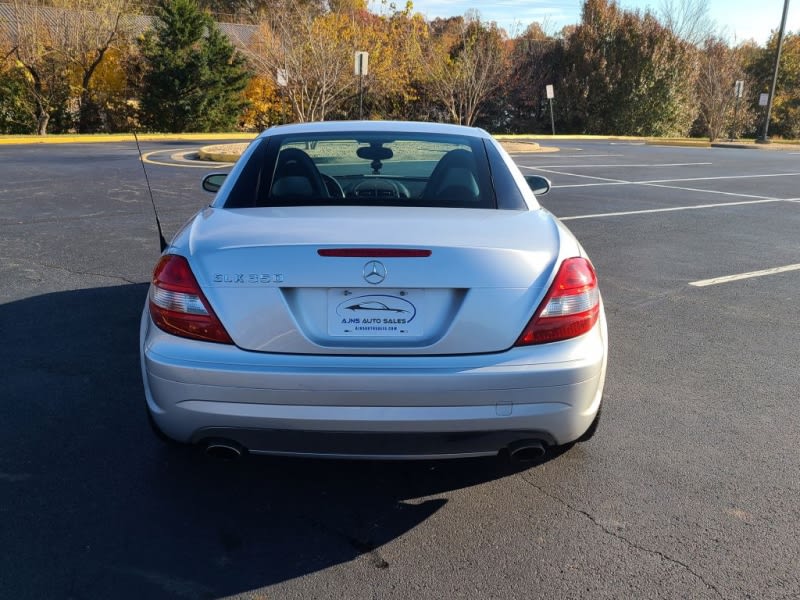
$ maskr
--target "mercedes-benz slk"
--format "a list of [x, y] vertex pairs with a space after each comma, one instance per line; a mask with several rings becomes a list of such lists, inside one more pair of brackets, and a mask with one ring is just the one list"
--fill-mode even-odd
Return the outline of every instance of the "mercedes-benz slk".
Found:
[[388, 122], [326, 122], [273, 127], [252, 142], [229, 174], [210, 174], [202, 186], [217, 195], [176, 234], [156, 265], [141, 321], [141, 362], [148, 413], [158, 434], [175, 441], [202, 445], [220, 453], [404, 459], [481, 456], [507, 451], [521, 458], [592, 436], [599, 418], [607, 358], [606, 322], [595, 269], [574, 235], [535, 198], [551, 187], [544, 177], [524, 177], [497, 141], [481, 129], [437, 124]]

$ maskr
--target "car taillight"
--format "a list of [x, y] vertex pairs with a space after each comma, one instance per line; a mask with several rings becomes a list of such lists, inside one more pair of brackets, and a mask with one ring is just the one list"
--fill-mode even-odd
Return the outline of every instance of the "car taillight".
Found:
[[192, 339], [229, 344], [233, 343], [228, 334], [208, 303], [197, 282], [186, 259], [180, 256], [167, 254], [161, 257], [154, 270], [149, 297], [149, 310], [154, 323], [161, 329], [173, 335]]
[[563, 262], [547, 294], [515, 345], [520, 346], [552, 342], [573, 338], [590, 331], [597, 321], [599, 314], [599, 291], [595, 272], [591, 264], [587, 259], [577, 257], [567, 259]]

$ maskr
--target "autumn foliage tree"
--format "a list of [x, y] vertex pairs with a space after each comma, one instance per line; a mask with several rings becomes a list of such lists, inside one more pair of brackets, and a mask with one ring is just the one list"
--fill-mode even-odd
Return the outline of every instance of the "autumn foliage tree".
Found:
[[505, 33], [494, 23], [483, 23], [477, 14], [471, 14], [464, 18], [452, 19], [443, 26], [430, 45], [426, 61], [427, 69], [427, 92], [444, 107], [450, 120], [456, 124], [474, 125], [486, 101], [498, 88], [505, 78], [507, 63]]
[[[765, 48], [753, 43], [735, 46], [715, 32], [708, 16], [708, 0], [661, 0], [659, 13], [623, 10], [616, 0], [582, 0], [580, 22], [556, 32], [546, 32], [547, 24], [532, 23], [520, 36], [510, 36], [494, 23], [482, 21], [478, 13], [428, 20], [413, 11], [412, 2], [396, 3], [391, 0], [159, 0], [155, 7], [143, 0], [8, 0], [0, 17], [0, 132], [121, 131], [137, 125], [160, 131], [260, 130], [275, 123], [354, 118], [375, 118], [446, 121], [484, 127], [495, 132], [549, 132], [550, 112], [544, 86], [554, 84], [556, 128], [559, 132], [646, 135], [707, 135], [714, 140], [731, 128], [753, 136], [755, 117], [764, 112], [757, 106], [758, 94], [769, 90], [777, 36]], [[800, 34], [786, 36], [770, 132], [783, 137], [800, 137]], [[369, 52], [369, 72], [363, 78], [363, 95], [353, 68], [355, 50]], [[734, 122], [733, 81], [745, 79], [745, 95]]]
[[12, 21], [9, 25], [10, 43], [4, 58], [13, 60], [13, 69], [17, 70], [15, 82], [24, 93], [23, 101], [35, 125], [35, 132], [39, 135], [47, 134], [50, 121], [55, 112], [62, 109], [70, 93], [69, 85], [70, 75], [65, 49], [70, 27], [67, 15], [41, 3], [24, 3], [14, 0]]
[[[696, 84], [696, 94], [699, 104], [699, 115], [710, 140], [714, 141], [725, 133], [738, 127], [745, 120], [739, 119], [739, 123], [734, 123], [736, 105], [735, 86], [737, 80], [745, 81], [744, 63], [739, 48], [731, 48], [722, 38], [710, 37], [704, 43], [703, 47], [698, 53], [698, 68]], [[751, 85], [745, 85], [746, 89], [750, 89]], [[747, 107], [742, 106], [742, 113]]]
[[339, 13], [331, 13], [318, 17], [292, 10], [288, 18], [272, 22], [264, 21], [259, 26], [259, 32], [248, 51], [248, 58], [260, 76], [274, 78], [281, 86], [296, 119], [301, 122], [322, 120], [346, 98], [353, 88], [352, 70], [355, 29], [350, 19]]
[[550, 130], [550, 126], [546, 86], [555, 82], [558, 78], [557, 70], [563, 50], [563, 40], [547, 34], [537, 22], [530, 26], [514, 41], [509, 58], [509, 72], [503, 88], [505, 92], [502, 111], [507, 114], [507, 122], [496, 124], [514, 132], [534, 132]]
[[[30, 106], [37, 134], [44, 135], [54, 114], [66, 115], [68, 99], [75, 98], [77, 107], [76, 123], [78, 131], [83, 132], [94, 130], [102, 126], [99, 101], [93, 86], [95, 75], [109, 52], [119, 40], [122, 33], [122, 17], [125, 12], [127, 0], [51, 0], [47, 2], [23, 2], [15, 0], [13, 5], [13, 17], [9, 26], [11, 42], [7, 57], [12, 56], [17, 73], [10, 73], [11, 81], [21, 81], [25, 92], [21, 102]], [[66, 117], [60, 120], [69, 121], [71, 117]]]
[[263, 21], [259, 26], [259, 32], [248, 50], [248, 58], [261, 77], [277, 79], [281, 72], [282, 93], [290, 105], [293, 116], [299, 121], [324, 120], [333, 116], [344, 116], [355, 108], [358, 81], [354, 73], [354, 52], [360, 50], [369, 51], [369, 69], [364, 81], [367, 107], [384, 114], [397, 115], [397, 107], [414, 100], [414, 89], [411, 83], [420, 62], [411, 41], [424, 23], [406, 12], [390, 10], [388, 14], [373, 14], [361, 2], [339, 2], [328, 12], [317, 15], [293, 9], [280, 17]]
[[[800, 32], [788, 32], [784, 38], [782, 49], [779, 73], [769, 131], [771, 135], [795, 139], [800, 138]], [[748, 67], [748, 71], [758, 92], [769, 93], [777, 46], [777, 32], [774, 32], [766, 47], [757, 52]], [[761, 111], [757, 104], [758, 94], [754, 94], [752, 101], [754, 110]]]
[[[412, 15], [408, 4], [403, 11], [390, 10], [382, 15], [363, 10], [355, 14], [357, 33], [355, 40], [355, 49], [369, 51], [369, 71], [364, 80], [364, 97], [365, 115], [378, 118], [415, 118], [414, 105], [420, 100], [419, 83], [424, 76], [424, 56], [418, 41], [427, 38], [427, 25], [420, 15]], [[344, 109], [356, 114], [355, 95], [350, 102], [345, 104]]]
[[673, 135], [686, 133], [693, 118], [690, 102], [693, 79], [693, 64], [685, 42], [663, 27], [652, 14], [621, 10], [615, 2], [608, 0], [586, 0], [583, 5], [581, 22], [566, 39], [561, 71], [566, 74], [560, 84], [560, 118], [568, 131], [579, 133], [610, 133], [633, 135]]
[[82, 133], [98, 130], [102, 127], [100, 93], [94, 86], [94, 77], [110, 50], [117, 47], [124, 30], [122, 19], [127, 9], [128, 0], [57, 0], [56, 6], [63, 9], [68, 16], [70, 25], [65, 42], [65, 56], [68, 61], [77, 84], [79, 102], [77, 130]]

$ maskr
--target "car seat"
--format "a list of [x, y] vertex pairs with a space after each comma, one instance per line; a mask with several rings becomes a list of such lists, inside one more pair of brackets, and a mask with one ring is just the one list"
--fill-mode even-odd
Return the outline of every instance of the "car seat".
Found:
[[296, 148], [284, 148], [278, 155], [270, 196], [278, 198], [305, 197], [309, 198], [320, 197], [328, 198], [329, 194], [319, 171], [310, 156], [305, 152]]

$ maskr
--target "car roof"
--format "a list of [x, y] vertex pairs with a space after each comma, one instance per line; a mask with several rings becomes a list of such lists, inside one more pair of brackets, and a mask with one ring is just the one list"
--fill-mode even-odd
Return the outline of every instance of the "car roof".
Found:
[[270, 127], [258, 137], [265, 137], [276, 135], [312, 133], [382, 132], [425, 133], [459, 135], [480, 138], [490, 138], [491, 136], [483, 129], [458, 125], [427, 122], [403, 121], [381, 121], [364, 120], [360, 121], [333, 121], [300, 123]]

